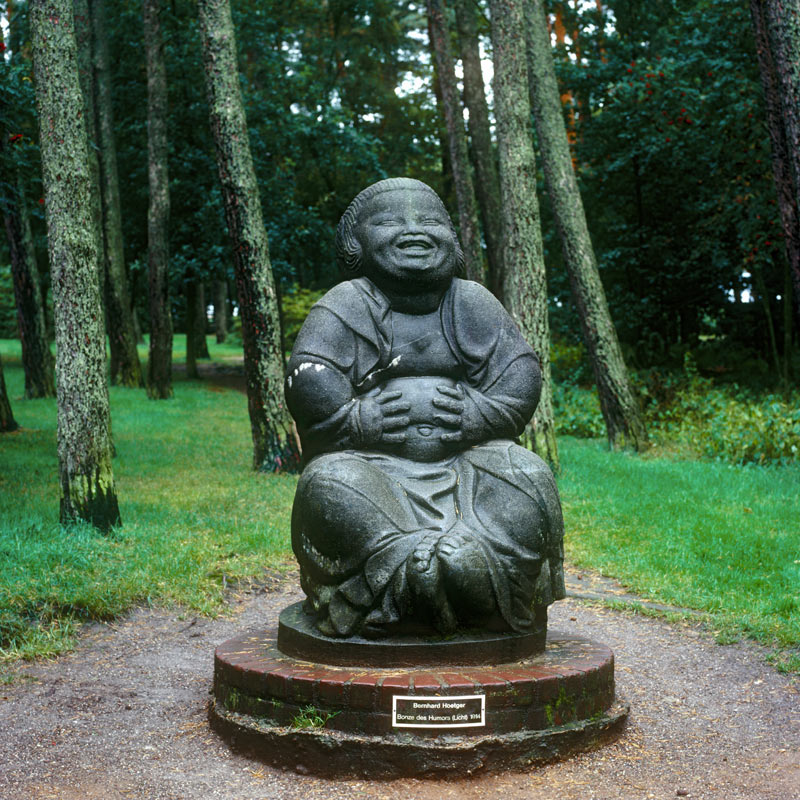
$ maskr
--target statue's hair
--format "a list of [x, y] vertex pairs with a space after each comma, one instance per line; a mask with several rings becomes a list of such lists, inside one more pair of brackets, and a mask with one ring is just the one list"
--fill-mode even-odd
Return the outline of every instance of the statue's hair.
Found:
[[361, 247], [354, 234], [359, 215], [364, 206], [379, 194], [394, 190], [412, 190], [427, 191], [435, 197], [445, 214], [456, 245], [457, 272], [464, 273], [464, 256], [453, 222], [439, 196], [430, 186], [418, 180], [409, 178], [390, 178], [376, 182], [360, 192], [349, 205], [338, 223], [335, 240], [336, 256], [340, 269], [346, 273], [357, 273], [361, 271], [362, 257]]

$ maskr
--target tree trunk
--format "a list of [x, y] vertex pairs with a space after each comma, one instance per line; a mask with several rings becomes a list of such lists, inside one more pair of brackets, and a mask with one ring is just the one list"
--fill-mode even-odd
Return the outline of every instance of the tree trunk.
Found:
[[609, 442], [612, 448], [628, 446], [640, 451], [647, 447], [647, 435], [640, 408], [632, 387], [606, 299], [587, 225], [582, 200], [575, 176], [553, 61], [543, 0], [529, 0], [525, 5], [530, 97], [549, 195], [584, 339], [593, 368]]
[[[770, 7], [782, 5], [778, 0], [751, 0], [750, 5], [752, 26], [756, 45], [761, 83], [765, 101], [767, 126], [771, 142], [773, 177], [776, 186], [778, 205], [784, 237], [785, 248], [791, 271], [794, 293], [796, 319], [800, 330], [800, 191], [798, 187], [800, 164], [799, 141], [792, 142], [788, 117], [800, 113], [797, 109], [788, 108], [790, 97], [783, 95], [791, 81], [790, 65], [785, 63], [785, 53], [775, 53], [774, 46], [780, 38], [778, 29], [771, 31], [773, 21], [780, 16]], [[800, 81], [797, 74], [800, 66], [795, 62], [795, 98], [800, 90]], [[797, 11], [793, 22], [798, 23]], [[795, 28], [795, 35], [800, 35]]]
[[112, 384], [134, 388], [144, 386], [144, 379], [136, 345], [137, 340], [132, 311], [128, 279], [124, 258], [118, 174], [117, 167], [108, 47], [105, 25], [105, 0], [89, 0], [94, 58], [94, 82], [96, 93], [96, 128], [98, 137], [104, 256], [104, 272], [106, 280], [106, 302], [110, 352], [110, 375]]
[[503, 225], [504, 296], [509, 311], [540, 359], [543, 383], [541, 398], [533, 419], [533, 429], [529, 437], [534, 450], [557, 470], [559, 464], [553, 417], [546, 279], [538, 201], [536, 195], [536, 167], [530, 127], [530, 107], [528, 93], [522, 6], [512, 0], [490, 0], [494, 70], [494, 89]]
[[488, 269], [487, 286], [502, 302], [502, 236], [499, 177], [491, 136], [491, 131], [481, 63], [474, 4], [467, 0], [454, 0], [464, 77], [464, 99], [469, 112], [468, 126], [472, 145], [472, 152], [476, 175], [475, 186], [480, 208], [487, 251]]
[[90, 192], [93, 234], [96, 238], [98, 280], [100, 288], [101, 305], [103, 303], [105, 288], [105, 272], [103, 252], [102, 225], [102, 214], [100, 194], [100, 171], [98, 155], [94, 94], [91, 22], [89, 17], [88, 0], [73, 0], [72, 7], [74, 20], [79, 82], [83, 101], [83, 111], [88, 144], [87, 155], [91, 183]]
[[204, 66], [211, 122], [228, 228], [232, 242], [242, 330], [249, 410], [254, 447], [254, 467], [262, 471], [297, 470], [300, 462], [299, 447], [283, 396], [283, 358], [281, 350], [279, 314], [259, 196], [250, 150], [248, 133], [239, 84], [234, 33], [229, 0], [200, 0], [199, 7]]
[[150, 332], [148, 371], [148, 394], [151, 399], [166, 399], [172, 397], [172, 346], [173, 334], [169, 295], [168, 227], [170, 204], [168, 176], [167, 107], [166, 75], [160, 26], [161, 0], [143, 0], [144, 36], [147, 67], [149, 188], [148, 233]]
[[[54, 361], [48, 342], [41, 290], [29, 217], [25, 202], [23, 185], [20, 176], [8, 175], [4, 218], [9, 248], [25, 379], [25, 397], [30, 399], [55, 396]], [[0, 132], [0, 149], [4, 146], [7, 136], [6, 132]]]
[[200, 376], [197, 369], [197, 360], [201, 358], [210, 358], [205, 337], [206, 323], [207, 325], [206, 315], [205, 294], [202, 282], [195, 277], [190, 277], [185, 284], [186, 316], [186, 355], [187, 377], [197, 380]]
[[464, 128], [463, 113], [458, 93], [450, 42], [450, 33], [443, 0], [427, 0], [431, 49], [435, 58], [445, 120], [459, 215], [460, 236], [465, 258], [465, 272], [468, 279], [484, 283], [483, 261], [477, 213], [477, 205], [471, 176], [466, 136]]
[[2, 362], [0, 357], [0, 433], [7, 433], [18, 429], [19, 425], [14, 418], [7, 393]]
[[197, 308], [197, 281], [193, 278], [184, 284], [184, 290], [186, 306], [185, 323], [186, 355], [186, 374], [188, 379], [199, 379], [199, 374], [197, 368], [197, 338], [195, 329], [197, 322], [196, 318]]
[[226, 280], [216, 280], [214, 283], [214, 317], [216, 340], [218, 344], [224, 343], [228, 334], [227, 284]]
[[88, 162], [87, 139], [79, 81], [71, 2], [67, 0], [34, 0], [31, 4], [31, 30], [48, 237], [48, 245], [52, 278], [57, 355], [58, 449], [61, 491], [61, 522], [84, 520], [105, 531], [120, 521], [111, 457], [110, 426], [102, 309], [97, 268], [98, 257], [96, 236], [93, 231], [93, 206], [90, 195], [92, 185]]
[[[0, 163], [5, 164], [9, 167], [0, 177], [0, 183], [6, 190], [0, 194], [4, 211], [4, 220], [9, 250], [25, 381], [25, 397], [30, 399], [55, 396], [54, 360], [50, 350], [40, 281], [27, 204], [25, 198], [25, 184], [19, 168], [11, 165], [14, 161], [3, 155], [3, 151], [17, 145], [9, 145], [9, 132], [3, 125], [0, 129]], [[6, 109], [0, 104], [0, 116], [5, 116]], [[0, 31], [0, 43], [4, 39]]]
[[195, 324], [193, 329], [195, 337], [197, 358], [204, 359], [210, 359], [210, 353], [208, 347], [206, 336], [208, 325], [205, 285], [202, 281], [198, 281], [195, 303]]

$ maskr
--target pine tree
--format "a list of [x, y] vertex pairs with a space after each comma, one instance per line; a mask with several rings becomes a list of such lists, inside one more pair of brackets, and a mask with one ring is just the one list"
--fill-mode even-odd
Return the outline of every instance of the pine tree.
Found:
[[647, 436], [640, 408], [631, 384], [603, 288], [574, 171], [553, 60], [543, 0], [528, 0], [525, 6], [530, 96], [547, 187], [587, 350], [593, 368], [609, 442], [613, 448], [628, 446], [641, 451], [647, 446]]
[[168, 152], [167, 129], [167, 99], [166, 76], [160, 18], [161, 12], [161, 0], [143, 0], [144, 36], [147, 67], [149, 188], [148, 239], [150, 337], [147, 390], [151, 399], [166, 399], [172, 397], [172, 348], [173, 332], [169, 301], [168, 259], [168, 228], [170, 204], [167, 156]]
[[511, 0], [490, 0], [493, 50], [495, 113], [496, 117], [503, 227], [504, 298], [506, 306], [540, 360], [543, 383], [541, 398], [533, 418], [533, 429], [529, 437], [536, 453], [558, 470], [559, 463], [553, 414], [547, 291], [539, 208], [536, 192], [536, 167], [530, 125], [530, 110], [524, 36], [524, 21], [522, 5]]
[[58, 450], [61, 491], [61, 521], [67, 523], [82, 519], [105, 531], [120, 521], [111, 457], [110, 426], [102, 306], [100, 300], [97, 241], [93, 229], [93, 210], [86, 130], [84, 122], [71, 3], [67, 0], [33, 0], [31, 7], [31, 28], [48, 235], [48, 245], [53, 289], [57, 358]]
[[484, 283], [483, 261], [477, 212], [477, 203], [470, 168], [466, 136], [463, 119], [463, 111], [458, 93], [450, 40], [450, 33], [444, 0], [427, 0], [431, 47], [436, 61], [438, 78], [448, 140], [448, 145], [459, 216], [460, 237], [465, 259], [465, 275], [468, 279]]
[[232, 243], [242, 330], [249, 410], [254, 448], [254, 468], [264, 471], [295, 470], [299, 467], [299, 450], [283, 396], [283, 362], [277, 297], [272, 275], [266, 234], [262, 217], [261, 203], [250, 151], [248, 132], [239, 83], [235, 40], [229, 0], [200, 0], [199, 7], [206, 84], [219, 173], [229, 234]]

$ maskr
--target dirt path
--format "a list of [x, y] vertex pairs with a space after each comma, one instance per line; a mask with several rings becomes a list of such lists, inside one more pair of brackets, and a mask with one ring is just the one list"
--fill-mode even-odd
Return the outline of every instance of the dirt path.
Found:
[[215, 645], [242, 631], [275, 625], [279, 610], [299, 597], [295, 579], [287, 579], [266, 590], [256, 588], [233, 599], [233, 616], [215, 620], [179, 616], [175, 611], [140, 610], [118, 624], [91, 627], [77, 651], [54, 662], [20, 666], [16, 682], [0, 687], [0, 799], [57, 798], [61, 800], [213, 800], [309, 800], [333, 798], [412, 800], [502, 798], [506, 800], [597, 800], [689, 797], [734, 800], [800, 800], [800, 693], [797, 682], [775, 672], [763, 662], [763, 652], [751, 645], [717, 646], [698, 630], [586, 605], [574, 598], [555, 604], [551, 627], [606, 641], [616, 652], [618, 691], [631, 705], [631, 717], [622, 737], [606, 748], [530, 772], [439, 782], [407, 779], [390, 782], [330, 781], [278, 771], [232, 754], [207, 726], [206, 711]]

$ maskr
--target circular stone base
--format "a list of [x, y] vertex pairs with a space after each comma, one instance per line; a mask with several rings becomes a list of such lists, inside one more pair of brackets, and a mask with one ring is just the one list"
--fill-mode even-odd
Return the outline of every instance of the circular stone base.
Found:
[[[314, 774], [371, 777], [397, 777], [403, 775], [463, 775], [482, 769], [523, 768], [593, 746], [601, 737], [621, 728], [629, 709], [614, 701], [613, 655], [608, 647], [585, 639], [550, 632], [545, 650], [531, 657], [492, 666], [451, 666], [391, 668], [323, 666], [282, 654], [272, 631], [241, 636], [222, 644], [215, 653], [214, 699], [209, 710], [212, 725], [236, 746], [272, 764]], [[476, 721], [469, 727], [456, 727], [460, 713], [435, 709], [440, 702], [444, 709], [459, 708], [464, 701]], [[415, 722], [414, 702], [422, 701], [422, 723]]]
[[279, 615], [278, 646], [281, 652], [299, 659], [330, 665], [369, 667], [431, 666], [496, 664], [517, 661], [545, 649], [545, 631], [523, 634], [507, 632], [478, 632], [449, 637], [394, 636], [389, 639], [368, 639], [354, 636], [344, 639], [325, 636], [317, 628], [312, 617], [303, 610], [300, 602], [287, 606]]

